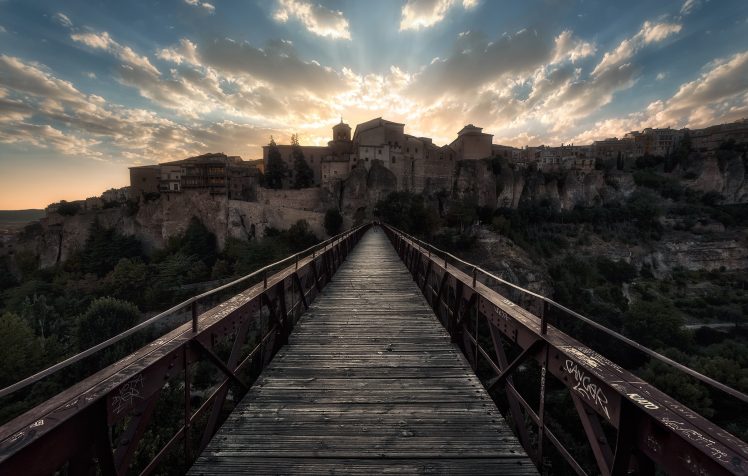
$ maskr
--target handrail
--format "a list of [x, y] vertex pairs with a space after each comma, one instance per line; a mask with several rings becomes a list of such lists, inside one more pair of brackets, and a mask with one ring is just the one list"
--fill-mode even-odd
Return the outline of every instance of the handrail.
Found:
[[188, 307], [207, 297], [236, 285], [282, 264], [305, 257], [310, 251], [314, 253], [319, 247], [326, 248], [330, 244], [355, 232], [366, 225], [360, 225], [345, 231], [294, 254], [273, 263], [267, 265], [253, 272], [228, 283], [192, 297], [144, 321], [117, 335], [34, 374], [0, 390], [0, 398], [6, 397], [31, 385], [48, 376], [98, 352], [122, 340], [176, 312]]
[[442, 254], [446, 265], [448, 257], [468, 267], [472, 268], [473, 272], [478, 272], [494, 280], [540, 300], [578, 319], [596, 329], [623, 342], [645, 354], [659, 361], [669, 365], [689, 375], [703, 383], [719, 390], [743, 402], [748, 404], [748, 395], [713, 379], [696, 371], [636, 342], [631, 339], [596, 322], [558, 303], [553, 300], [505, 280], [484, 269], [477, 265], [468, 262], [402, 231], [390, 225], [382, 224], [427, 249]]

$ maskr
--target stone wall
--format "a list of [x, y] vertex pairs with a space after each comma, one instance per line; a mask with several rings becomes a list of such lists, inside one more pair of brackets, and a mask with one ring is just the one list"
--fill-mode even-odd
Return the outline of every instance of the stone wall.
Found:
[[273, 189], [259, 188], [257, 192], [257, 202], [268, 207], [272, 207], [293, 208], [308, 211], [320, 211], [324, 212], [326, 208], [323, 203], [323, 195], [321, 187], [313, 187], [304, 189], [281, 189], [277, 190]]

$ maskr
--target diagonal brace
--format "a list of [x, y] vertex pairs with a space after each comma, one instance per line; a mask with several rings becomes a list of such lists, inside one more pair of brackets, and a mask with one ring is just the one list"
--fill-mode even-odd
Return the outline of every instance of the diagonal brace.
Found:
[[533, 356], [539, 349], [544, 342], [542, 339], [538, 339], [520, 353], [520, 355], [508, 365], [496, 379], [495, 381], [491, 383], [487, 390], [491, 391], [503, 383], [512, 372], [529, 357]]
[[208, 358], [232, 380], [239, 385], [246, 391], [249, 391], [249, 386], [244, 383], [217, 355], [197, 340], [193, 340], [190, 342], [208, 357]]

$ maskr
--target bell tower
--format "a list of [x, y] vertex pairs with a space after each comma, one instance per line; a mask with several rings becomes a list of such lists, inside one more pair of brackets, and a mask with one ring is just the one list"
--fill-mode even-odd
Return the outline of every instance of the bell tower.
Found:
[[333, 141], [351, 141], [351, 128], [348, 124], [344, 123], [341, 116], [340, 123], [332, 127], [333, 135]]

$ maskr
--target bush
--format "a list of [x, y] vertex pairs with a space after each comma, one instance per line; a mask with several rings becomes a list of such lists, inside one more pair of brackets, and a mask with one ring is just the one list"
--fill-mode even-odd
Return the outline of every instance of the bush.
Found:
[[109, 297], [105, 297], [94, 300], [86, 312], [78, 318], [78, 332], [77, 332], [79, 347], [81, 351], [89, 348], [105, 340], [117, 335], [134, 326], [140, 318], [140, 313], [134, 305], [128, 302]]
[[343, 223], [343, 218], [337, 208], [331, 208], [326, 211], [324, 221], [324, 225], [326, 232], [329, 236], [333, 236], [340, 233]]
[[62, 200], [56, 209], [57, 213], [63, 216], [73, 216], [77, 214], [80, 210], [80, 204], [73, 202], [69, 202]]
[[425, 205], [423, 196], [419, 194], [415, 194], [408, 192], [392, 192], [384, 199], [377, 202], [374, 211], [374, 215], [384, 222], [410, 233], [425, 236], [430, 236], [436, 228], [438, 221], [435, 211]]

